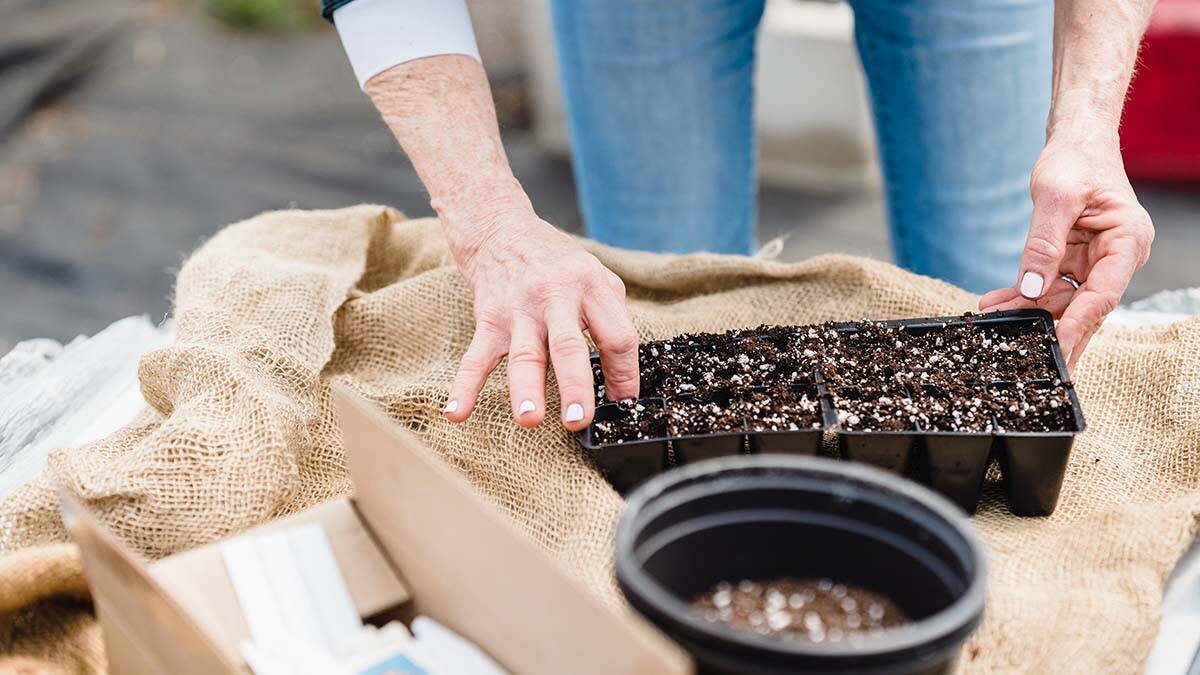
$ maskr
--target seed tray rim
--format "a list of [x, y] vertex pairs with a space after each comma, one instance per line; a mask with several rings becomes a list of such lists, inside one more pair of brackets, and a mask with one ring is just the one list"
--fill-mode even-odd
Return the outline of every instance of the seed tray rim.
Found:
[[1019, 431], [1002, 431], [991, 435], [1003, 438], [1071, 438], [1083, 432], [1080, 431], [1055, 431], [1041, 432]]
[[[601, 444], [592, 442], [592, 424], [587, 427], [579, 433], [581, 445], [591, 451], [596, 451], [614, 447], [627, 447], [638, 444], [655, 443], [663, 443], [672, 441], [721, 438], [733, 436], [745, 437], [750, 433], [745, 428], [745, 422], [743, 417], [742, 431], [726, 431], [715, 433], [679, 435], [668, 434], [658, 437], [615, 443]], [[668, 398], [663, 397], [636, 398], [635, 402], [648, 401], [661, 401], [665, 409]], [[610, 402], [599, 405], [596, 409], [618, 407], [617, 403]]]
[[663, 437], [662, 441], [686, 441], [695, 440], [718, 439], [736, 436], [744, 437], [748, 435], [743, 426], [743, 431], [726, 431], [717, 433], [695, 434], [672, 436]]
[[[1002, 429], [989, 431], [897, 430], [847, 430], [836, 418], [836, 409], [829, 389], [855, 385], [830, 385], [819, 365], [814, 368], [814, 380], [810, 383], [782, 383], [789, 387], [815, 387], [822, 410], [819, 428], [809, 427], [797, 430], [758, 431], [747, 429], [744, 423], [742, 432], [722, 432], [718, 434], [667, 435], [659, 438], [620, 443], [596, 444], [592, 442], [592, 424], [579, 433], [581, 444], [591, 452], [613, 446], [627, 447], [633, 443], [648, 443], [739, 435], [748, 436], [763, 434], [818, 432], [832, 432], [840, 435], [857, 436], [910, 436], [914, 438], [929, 436], [945, 437], [1042, 438], [1071, 438], [1086, 431], [1086, 424], [1074, 385], [1067, 372], [1057, 337], [1053, 331], [1053, 319], [1048, 311], [1041, 309], [1017, 309], [970, 315], [970, 324], [1010, 324], [1018, 322], [1037, 323], [1050, 336], [1049, 347], [1053, 364], [1061, 384], [1066, 390], [1076, 429], [1056, 431], [1011, 431]], [[939, 329], [969, 324], [965, 316], [949, 316], [883, 320], [871, 323], [879, 325], [904, 327], [917, 326]], [[863, 321], [835, 322], [833, 329], [841, 332], [857, 332]], [[660, 396], [635, 399], [660, 401], [665, 408], [668, 401], [682, 396]], [[589, 361], [599, 363], [600, 352], [590, 352]], [[679, 345], [667, 340], [676, 348], [695, 349], [693, 345]], [[615, 402], [607, 401], [596, 407], [619, 405]], [[984, 385], [989, 387], [1004, 380], [995, 380]], [[740, 336], [734, 343], [752, 336]]]
[[747, 428], [745, 435], [764, 435], [787, 434], [791, 434], [807, 432], [820, 432], [822, 433], [828, 429], [822, 422], [820, 427], [802, 427], [797, 429], [759, 430], [751, 430]]
[[[970, 314], [970, 324], [1011, 324], [1019, 322], [1037, 323], [1050, 338], [1048, 345], [1051, 353], [1051, 360], [1061, 385], [1066, 389], [1075, 430], [1047, 431], [1013, 431], [1003, 430], [968, 432], [932, 430], [847, 430], [836, 419], [836, 407], [829, 392], [830, 388], [847, 387], [854, 385], [830, 385], [823, 376], [818, 384], [822, 391], [822, 396], [827, 397], [834, 416], [829, 429], [835, 433], [860, 436], [873, 435], [951, 436], [1036, 437], [1073, 437], [1086, 431], [1086, 423], [1078, 397], [1062, 356], [1060, 345], [1055, 333], [1052, 314], [1043, 309], [1016, 309], [982, 314]], [[966, 316], [952, 316], [885, 320], [871, 323], [879, 325], [906, 328], [913, 326], [927, 326], [933, 329], [944, 329], [954, 325], [968, 325]], [[861, 321], [835, 323], [834, 329], [840, 332], [857, 332]], [[1006, 381], [994, 380], [984, 386], [993, 386]]]
[[[582, 446], [593, 453], [606, 448], [615, 447], [628, 447], [634, 445], [646, 443], [660, 443], [665, 442], [666, 438], [658, 437], [647, 439], [638, 439], [630, 441], [602, 444], [593, 442], [593, 427], [595, 423], [595, 411], [592, 422], [577, 434]], [[666, 401], [664, 397], [640, 397], [634, 400], [635, 404], [644, 401], [654, 401], [659, 402], [665, 411]], [[619, 407], [619, 403], [611, 401], [595, 406], [596, 413], [602, 408]]]
[[626, 448], [640, 445], [657, 444], [665, 443], [668, 439], [664, 438], [644, 439], [604, 444], [598, 444], [590, 442], [590, 438], [586, 441], [581, 438], [580, 440], [583, 447], [593, 453], [612, 448]]
[[[903, 319], [893, 319], [869, 322], [877, 325], [907, 329], [911, 327], [946, 328], [965, 325], [1006, 323], [1015, 320], [1031, 321], [1041, 324], [1042, 329], [1051, 338], [1049, 343], [1053, 363], [1060, 379], [1064, 384], [1071, 385], [1071, 378], [1061, 353], [1061, 347], [1054, 329], [1054, 320], [1049, 311], [1039, 308], [1023, 308], [978, 314], [968, 313], [961, 315], [942, 317], [923, 317]], [[863, 320], [857, 321], [835, 322], [833, 328], [839, 332], [858, 332]]]
[[953, 436], [976, 437], [994, 437], [998, 435], [994, 432], [935, 431], [897, 430], [848, 430], [832, 426], [831, 431], [840, 434], [855, 436], [936, 436], [940, 437]]

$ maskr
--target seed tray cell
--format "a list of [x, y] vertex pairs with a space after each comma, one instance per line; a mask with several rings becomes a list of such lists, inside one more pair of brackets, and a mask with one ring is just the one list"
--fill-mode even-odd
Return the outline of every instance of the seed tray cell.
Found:
[[[626, 492], [644, 480], [663, 471], [667, 466], [668, 448], [665, 429], [666, 420], [661, 411], [665, 410], [665, 402], [661, 399], [640, 399], [631, 406], [608, 403], [596, 406], [592, 424], [581, 433], [583, 446], [590, 451], [608, 479], [618, 491]], [[656, 405], [660, 415], [658, 434], [648, 438], [605, 443], [600, 443], [596, 436], [604, 430], [604, 425], [629, 417], [631, 408], [635, 408], [638, 404], [653, 410]]]
[[[598, 403], [596, 422], [581, 434], [581, 442], [616, 487], [622, 491], [669, 467], [721, 455], [771, 453], [816, 454], [825, 432], [836, 434], [841, 457], [905, 474], [935, 488], [970, 513], [975, 510], [989, 463], [998, 460], [1010, 510], [1019, 516], [1049, 515], [1055, 508], [1074, 436], [1085, 429], [1084, 419], [1047, 311], [1014, 310], [983, 315], [740, 330], [723, 335], [697, 334], [642, 345], [643, 382], [648, 370], [652, 375], [646, 401], [658, 401], [667, 412], [675, 405], [714, 403], [723, 411], [769, 392], [790, 392], [790, 401], [817, 401], [815, 427], [772, 429], [743, 408], [741, 428], [694, 434], [663, 426], [663, 436], [611, 444], [597, 442], [594, 426], [616, 418], [621, 408], [603, 399], [603, 378], [597, 354], [592, 356]], [[682, 379], [646, 361], [669, 351], [688, 355], [674, 362], [691, 364]], [[733, 364], [749, 365], [750, 382], [738, 382]], [[744, 348], [752, 353], [739, 360]]]
[[[820, 445], [824, 427], [824, 414], [816, 385], [789, 385], [777, 391], [760, 388], [734, 394], [720, 392], [707, 396], [684, 395], [665, 399], [656, 397], [621, 403], [603, 402], [597, 406], [592, 425], [580, 433], [581, 442], [613, 485], [622, 493], [666, 468], [717, 457], [760, 452], [814, 454]], [[745, 403], [769, 392], [818, 403], [818, 408], [811, 413], [810, 427], [791, 428], [782, 420], [764, 420], [760, 417], [746, 418]], [[660, 435], [605, 443], [605, 435], [617, 420], [627, 420], [634, 414], [654, 413], [661, 410], [659, 423], [652, 428], [660, 430]], [[737, 421], [714, 429], [684, 427], [672, 421], [671, 411], [705, 409], [709, 406], [716, 406], [711, 410], [735, 416]], [[774, 421], [776, 429], [766, 429]]]

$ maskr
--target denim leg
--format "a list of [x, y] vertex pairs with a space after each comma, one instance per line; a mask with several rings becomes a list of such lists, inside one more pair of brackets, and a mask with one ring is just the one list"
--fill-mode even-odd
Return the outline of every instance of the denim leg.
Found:
[[1042, 146], [1050, 96], [1053, 0], [850, 0], [855, 12], [856, 40], [869, 85], [884, 174], [893, 245], [898, 264], [914, 271], [943, 279], [976, 293], [1014, 284], [1032, 210], [1028, 187], [1032, 166]]
[[704, 251], [745, 254], [755, 246], [756, 182], [753, 89], [755, 37], [765, 0], [551, 0], [552, 20], [582, 213], [589, 236], [614, 246], [664, 252]]

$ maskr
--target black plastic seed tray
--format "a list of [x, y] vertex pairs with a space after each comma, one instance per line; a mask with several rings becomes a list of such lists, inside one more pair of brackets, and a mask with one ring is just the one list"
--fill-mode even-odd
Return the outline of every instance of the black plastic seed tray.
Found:
[[[689, 433], [674, 428], [668, 418], [664, 434], [658, 437], [613, 443], [602, 443], [597, 440], [597, 427], [623, 414], [620, 405], [609, 402], [597, 405], [593, 424], [579, 434], [582, 445], [593, 457], [611, 483], [623, 493], [666, 468], [723, 456], [763, 452], [814, 455], [821, 445], [826, 416], [820, 404], [816, 385], [795, 385], [788, 388], [797, 394], [808, 397], [818, 404], [813, 428], [759, 431], [757, 421], [740, 416], [735, 429], [704, 433]], [[663, 398], [642, 398], [630, 405], [637, 406], [661, 404], [667, 411], [675, 404], [717, 403], [723, 408], [752, 395], [756, 388], [732, 394], [702, 395], [686, 395]]]
[[[869, 325], [900, 331], [902, 337], [936, 336], [968, 325], [1003, 336], [1047, 335], [1045, 366], [1052, 379], [1014, 380], [971, 371], [952, 374], [986, 396], [992, 407], [1020, 398], [1027, 392], [1051, 390], [1066, 394], [1060, 410], [1055, 410], [1061, 431], [1012, 431], [992, 412], [975, 422], [983, 428], [967, 431], [944, 431], [915, 419], [907, 429], [854, 429], [853, 417], [839, 408], [839, 400], [851, 404], [854, 391], [867, 377], [862, 373], [825, 373], [819, 364], [811, 374], [795, 367], [781, 378], [793, 392], [818, 399], [820, 420], [815, 427], [784, 431], [762, 431], [744, 417], [740, 429], [716, 433], [672, 435], [670, 427], [654, 438], [610, 444], [596, 442], [596, 426], [623, 414], [617, 404], [603, 401], [603, 378], [597, 355], [593, 355], [593, 370], [597, 386], [598, 404], [594, 424], [580, 434], [582, 444], [615, 487], [622, 492], [672, 466], [723, 455], [767, 453], [816, 454], [825, 432], [836, 434], [841, 457], [899, 472], [935, 488], [970, 513], [975, 510], [991, 459], [998, 460], [1010, 510], [1020, 516], [1049, 515], [1056, 505], [1074, 436], [1085, 429], [1085, 422], [1056, 339], [1051, 316], [1042, 310], [1015, 310], [991, 314], [876, 322]], [[807, 337], [819, 332], [825, 348], [831, 350], [869, 324], [853, 322], [834, 325], [772, 328], [766, 339], [784, 341], [787, 330]], [[752, 381], [731, 391], [706, 391], [648, 399], [668, 409], [677, 401], [716, 400], [725, 405], [762, 390], [762, 382]], [[939, 386], [917, 379], [906, 385], [913, 394], [937, 400]], [[730, 334], [729, 342], [735, 346], [749, 337], [746, 330]], [[672, 350], [699, 348], [679, 342], [671, 342]], [[938, 368], [930, 363], [927, 372], [938, 375]]]

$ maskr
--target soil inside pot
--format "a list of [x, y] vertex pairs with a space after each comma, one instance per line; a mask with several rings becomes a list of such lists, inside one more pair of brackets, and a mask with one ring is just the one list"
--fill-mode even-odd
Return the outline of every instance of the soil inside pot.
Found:
[[640, 400], [636, 402], [624, 402], [611, 406], [616, 412], [594, 422], [592, 426], [593, 442], [597, 444], [616, 444], [661, 438], [665, 435], [667, 422], [663, 406], [660, 402], [651, 400]]
[[723, 581], [691, 600], [692, 609], [707, 621], [727, 624], [737, 629], [789, 639], [801, 639], [816, 643], [864, 640], [882, 635], [884, 631], [910, 622], [901, 609], [889, 598], [864, 588], [827, 579], [778, 578], [766, 580]]
[[592, 372], [595, 395], [595, 405], [599, 406], [612, 401], [607, 401], [607, 395], [604, 376], [602, 370], [600, 361], [593, 356], [590, 363]]

